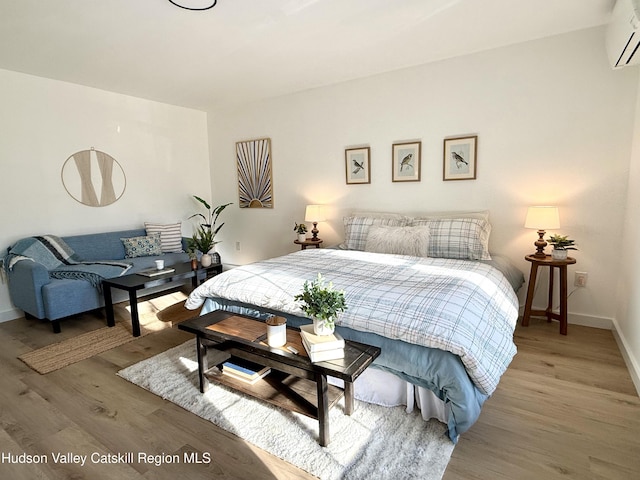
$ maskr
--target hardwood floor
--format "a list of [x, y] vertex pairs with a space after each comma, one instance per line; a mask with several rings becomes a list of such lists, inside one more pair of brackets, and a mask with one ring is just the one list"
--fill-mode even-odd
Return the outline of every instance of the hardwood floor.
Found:
[[479, 421], [460, 438], [444, 476], [444, 480], [473, 479], [620, 479], [640, 479], [640, 401], [611, 331], [570, 325], [567, 337], [558, 334], [558, 324], [533, 319], [529, 327], [518, 326], [515, 336], [518, 353], [502, 379], [494, 395], [486, 402]]
[[[57, 452], [77, 454], [143, 452], [154, 455], [193, 452], [211, 455], [211, 463], [167, 464], [156, 466], [152, 463], [68, 464], [24, 464], [0, 463], [0, 477], [16, 479], [181, 479], [308, 479], [312, 476], [248, 444], [192, 414], [115, 376], [117, 370], [193, 338], [176, 328], [159, 331], [92, 358], [46, 375], [37, 374], [15, 357], [22, 353], [105, 325], [104, 315], [92, 313], [63, 321], [61, 334], [53, 336], [48, 323], [22, 319], [0, 323], [0, 453], [47, 455]], [[640, 403], [611, 332], [570, 325], [567, 338], [558, 334], [558, 325], [534, 320], [528, 328], [517, 327], [515, 338], [519, 351], [493, 396], [486, 403], [479, 421], [461, 437], [443, 479], [631, 479], [640, 477]], [[117, 316], [126, 315], [124, 309], [117, 309]]]
[[[106, 320], [99, 315], [89, 314], [63, 321], [61, 334], [53, 336], [49, 325], [39, 321], [20, 319], [0, 324], [0, 389], [0, 454], [14, 454], [49, 455], [49, 464], [20, 464], [0, 463], [0, 479], [190, 479], [310, 479], [315, 477], [252, 446], [206, 421], [116, 376], [120, 369], [190, 340], [193, 336], [174, 328], [162, 330], [137, 339], [120, 347], [46, 375], [37, 374], [15, 357], [22, 353], [46, 344], [56, 342], [85, 331], [106, 326]], [[74, 465], [53, 463], [50, 456], [55, 452], [69, 452], [82, 455], [135, 452], [136, 460], [132, 465], [119, 463]], [[206, 460], [205, 455], [210, 455], [211, 463], [149, 464], [137, 462], [138, 451], [153, 455], [197, 453], [200, 460]]]

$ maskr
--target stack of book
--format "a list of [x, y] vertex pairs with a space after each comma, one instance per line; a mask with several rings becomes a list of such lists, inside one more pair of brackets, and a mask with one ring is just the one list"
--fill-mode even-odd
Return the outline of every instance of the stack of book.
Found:
[[259, 380], [269, 374], [271, 370], [269, 367], [265, 367], [248, 361], [237, 360], [232, 362], [230, 360], [222, 364], [222, 373], [237, 380], [239, 380], [249, 384], [254, 384]]
[[304, 325], [300, 327], [300, 333], [303, 345], [305, 348], [309, 357], [312, 362], [318, 362], [345, 358], [344, 357], [345, 340], [336, 332], [330, 335], [324, 335], [320, 336], [315, 334], [313, 330], [313, 325]]

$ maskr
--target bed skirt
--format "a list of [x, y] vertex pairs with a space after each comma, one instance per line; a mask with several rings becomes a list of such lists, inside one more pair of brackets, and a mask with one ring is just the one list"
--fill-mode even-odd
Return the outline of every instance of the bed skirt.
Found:
[[[449, 423], [445, 403], [429, 390], [412, 384], [390, 373], [372, 366], [363, 372], [354, 383], [354, 397], [361, 401], [387, 407], [405, 406], [406, 413], [412, 413], [415, 407], [419, 408], [422, 418], [426, 421], [434, 418], [445, 424]], [[329, 377], [328, 382], [343, 389], [344, 385], [340, 379]]]

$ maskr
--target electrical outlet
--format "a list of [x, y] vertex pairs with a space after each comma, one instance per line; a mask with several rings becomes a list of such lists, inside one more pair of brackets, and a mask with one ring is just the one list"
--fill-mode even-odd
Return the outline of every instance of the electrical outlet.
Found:
[[241, 249], [240, 243], [238, 240], [236, 243], [236, 251], [240, 251]]
[[586, 287], [588, 277], [588, 273], [586, 272], [575, 272], [574, 285], [577, 287]]

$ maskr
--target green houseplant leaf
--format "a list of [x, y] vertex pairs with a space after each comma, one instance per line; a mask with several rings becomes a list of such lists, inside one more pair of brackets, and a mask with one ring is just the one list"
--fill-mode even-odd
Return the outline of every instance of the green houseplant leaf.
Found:
[[575, 241], [570, 239], [566, 236], [555, 234], [548, 237], [548, 242], [553, 245], [555, 250], [578, 250], [574, 245]]
[[299, 234], [305, 234], [307, 231], [307, 227], [304, 223], [298, 224], [297, 225], [297, 221], [294, 226], [294, 231]]
[[215, 244], [220, 243], [214, 239], [216, 235], [224, 225], [224, 222], [217, 226], [216, 225], [218, 218], [225, 208], [232, 204], [232, 202], [212, 208], [208, 202], [199, 196], [193, 195], [193, 197], [207, 209], [207, 217], [201, 213], [192, 214], [189, 218], [200, 217], [205, 221], [196, 230], [192, 238], [188, 240], [187, 246], [193, 249], [198, 250], [203, 253], [206, 253], [212, 249]]
[[334, 327], [335, 319], [339, 312], [344, 312], [347, 308], [345, 300], [344, 291], [339, 291], [334, 289], [332, 282], [326, 285], [324, 279], [319, 272], [316, 279], [311, 282], [305, 280], [302, 292], [293, 298], [300, 303], [300, 307], [306, 315], [317, 318], [324, 321], [325, 325]]
[[215, 227], [217, 220], [219, 216], [225, 208], [234, 202], [231, 202], [226, 204], [220, 205], [212, 209], [209, 203], [200, 197], [193, 194], [193, 196], [196, 200], [202, 204], [207, 211], [207, 215], [200, 213], [196, 213], [190, 216], [189, 219], [196, 217], [201, 217], [204, 221], [202, 225], [211, 229], [214, 231], [214, 234], [218, 232], [224, 223], [217, 227]]
[[187, 245], [188, 249], [195, 249], [205, 254], [211, 250], [215, 244], [220, 243], [214, 240], [214, 234], [210, 228], [205, 228], [207, 226], [201, 225], [190, 239], [187, 240]]

